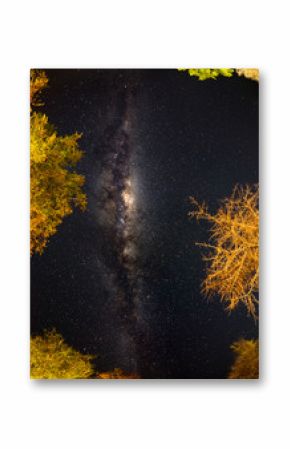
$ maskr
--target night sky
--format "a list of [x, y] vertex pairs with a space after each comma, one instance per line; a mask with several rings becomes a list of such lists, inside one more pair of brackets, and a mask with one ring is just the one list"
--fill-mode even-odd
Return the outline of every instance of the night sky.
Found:
[[83, 134], [79, 144], [85, 154], [76, 171], [85, 175], [88, 206], [85, 213], [75, 209], [71, 216], [65, 218], [41, 255], [33, 255], [31, 261], [31, 329], [33, 335], [42, 333], [44, 329], [56, 328], [70, 345], [82, 352], [97, 355], [96, 366], [99, 371], [108, 371], [117, 368], [137, 373], [143, 378], [226, 378], [233, 359], [230, 344], [241, 337], [257, 338], [258, 327], [242, 305], [228, 316], [218, 298], [209, 301], [200, 294], [200, 286], [205, 274], [200, 250], [193, 242], [208, 240], [208, 226], [189, 219], [187, 214], [191, 209], [188, 198], [191, 194], [208, 204], [211, 211], [216, 210], [220, 200], [230, 195], [236, 183], [258, 183], [258, 83], [239, 76], [202, 81], [176, 70], [45, 70], [49, 80], [49, 88], [41, 95], [45, 105], [41, 109], [56, 127], [60, 135], [71, 134], [77, 131]]

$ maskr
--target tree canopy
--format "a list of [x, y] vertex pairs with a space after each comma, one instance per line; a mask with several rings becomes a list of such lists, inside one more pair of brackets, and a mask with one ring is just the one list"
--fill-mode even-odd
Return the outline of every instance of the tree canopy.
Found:
[[92, 376], [95, 371], [91, 362], [94, 357], [90, 355], [84, 355], [74, 349], [65, 343], [63, 337], [55, 330], [50, 331], [46, 331], [43, 336], [36, 336], [31, 338], [30, 348], [31, 354], [30, 359], [31, 369], [30, 374], [32, 379], [77, 379], [88, 378]]
[[256, 318], [256, 311], [259, 276], [259, 225], [258, 192], [257, 186], [252, 187], [248, 186], [242, 187], [236, 186], [231, 196], [225, 199], [215, 214], [211, 214], [204, 203], [200, 204], [194, 197], [189, 197], [194, 210], [188, 214], [198, 220], [206, 220], [210, 225], [210, 238], [208, 243], [195, 243], [206, 250], [202, 258], [206, 263], [206, 276], [202, 284], [202, 290], [208, 296], [218, 295], [227, 306], [227, 310], [233, 310], [241, 303], [245, 304], [250, 315]]
[[257, 69], [251, 68], [247, 68], [249, 69], [236, 69], [236, 71], [239, 76], [243, 76], [250, 79], [257, 81], [259, 81], [259, 70]]
[[259, 344], [258, 340], [250, 340], [240, 339], [240, 340], [232, 344], [231, 348], [234, 352], [236, 356], [235, 360], [231, 368], [230, 372], [228, 376], [229, 379], [257, 379], [259, 376]]
[[45, 331], [44, 334], [32, 337], [30, 343], [30, 375], [32, 379], [83, 379], [87, 378], [108, 379], [137, 379], [140, 377], [135, 373], [129, 373], [119, 368], [115, 368], [114, 370], [105, 372], [96, 372], [92, 362], [96, 357], [92, 355], [86, 355], [82, 354], [67, 344], [60, 333], [54, 329], [49, 331]]
[[42, 106], [43, 104], [40, 99], [40, 95], [43, 90], [44, 89], [48, 87], [48, 78], [43, 70], [34, 70], [32, 69], [30, 73], [30, 102], [31, 108], [33, 107]]
[[197, 77], [201, 81], [209, 79], [215, 79], [220, 76], [228, 77], [232, 77], [235, 71], [239, 76], [243, 76], [252, 80], [259, 81], [259, 70], [254, 68], [250, 68], [246, 69], [242, 68], [241, 69], [219, 68], [221, 69], [215, 68], [199, 68], [201, 69], [193, 68], [186, 69], [184, 68], [179, 69], [179, 71], [185, 71], [191, 76]]
[[195, 68], [191, 68], [187, 69], [182, 68], [177, 70], [181, 71], [185, 71], [188, 72], [189, 76], [193, 76], [197, 77], [201, 81], [209, 79], [215, 79], [219, 76], [230, 77], [234, 74], [234, 69], [226, 68], [219, 68], [221, 69], [213, 68], [203, 68], [199, 69]]
[[74, 168], [83, 155], [78, 144], [81, 134], [76, 133], [65, 136], [59, 136], [54, 126], [50, 124], [48, 118], [45, 114], [34, 111], [33, 107], [40, 105], [39, 96], [40, 92], [47, 86], [48, 80], [44, 72], [31, 71], [31, 96], [30, 139], [30, 169], [31, 215], [31, 253], [42, 253], [50, 237], [55, 234], [64, 217], [72, 213], [74, 205], [84, 210], [86, 206], [86, 196], [82, 189], [85, 177], [75, 172]]

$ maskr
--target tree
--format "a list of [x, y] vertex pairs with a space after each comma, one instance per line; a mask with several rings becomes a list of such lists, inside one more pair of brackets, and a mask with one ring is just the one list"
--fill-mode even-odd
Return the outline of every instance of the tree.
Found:
[[250, 340], [240, 339], [240, 340], [232, 344], [231, 348], [234, 352], [236, 356], [235, 360], [231, 368], [230, 372], [228, 376], [229, 379], [255, 379], [259, 378], [259, 344], [258, 340]]
[[198, 203], [194, 197], [189, 197], [194, 210], [188, 214], [198, 220], [202, 219], [210, 223], [210, 236], [209, 243], [195, 243], [206, 250], [203, 259], [206, 263], [206, 276], [202, 284], [202, 291], [207, 296], [219, 295], [222, 301], [227, 305], [226, 309], [230, 311], [234, 309], [241, 303], [245, 305], [250, 315], [257, 319], [256, 308], [258, 301], [259, 263], [259, 222], [258, 199], [258, 187], [242, 187], [236, 186], [231, 196], [223, 201], [216, 214], [210, 214], [205, 204]]
[[33, 107], [42, 106], [43, 104], [40, 100], [40, 95], [43, 90], [44, 89], [48, 87], [48, 78], [45, 73], [44, 71], [38, 70], [31, 70], [30, 75], [30, 102], [31, 108]]
[[246, 69], [232, 69], [226, 68], [216, 69], [218, 68], [212, 69], [208, 68], [198, 69], [194, 68], [186, 69], [182, 68], [178, 71], [186, 71], [191, 76], [197, 77], [201, 81], [209, 79], [215, 79], [219, 76], [232, 77], [235, 71], [239, 76], [243, 76], [252, 80], [259, 81], [259, 70], [254, 68]]
[[[31, 213], [31, 255], [35, 252], [42, 253], [50, 237], [55, 234], [64, 217], [72, 213], [74, 205], [84, 211], [86, 204], [86, 196], [82, 189], [85, 177], [77, 173], [73, 169], [81, 158], [83, 154], [78, 145], [81, 134], [76, 133], [68, 136], [59, 136], [54, 126], [50, 124], [46, 115], [32, 110], [30, 120], [30, 169]], [[39, 94], [47, 85], [48, 80], [44, 72], [38, 72], [32, 71], [31, 78], [31, 107], [40, 105]]]
[[236, 71], [239, 76], [243, 76], [250, 79], [257, 81], [259, 81], [259, 70], [257, 69], [250, 68], [248, 69], [236, 69]]
[[219, 76], [230, 77], [233, 75], [234, 69], [224, 68], [217, 69], [217, 68], [203, 68], [199, 69], [195, 68], [186, 69], [182, 68], [177, 70], [182, 71], [187, 71], [190, 76], [194, 76], [201, 80], [201, 81], [209, 79], [215, 79]]
[[90, 355], [83, 355], [65, 343], [63, 337], [53, 329], [52, 331], [45, 331], [43, 336], [38, 336], [31, 338], [30, 348], [31, 354], [30, 359], [31, 379], [75, 379], [90, 378], [95, 371], [91, 362], [94, 357]]

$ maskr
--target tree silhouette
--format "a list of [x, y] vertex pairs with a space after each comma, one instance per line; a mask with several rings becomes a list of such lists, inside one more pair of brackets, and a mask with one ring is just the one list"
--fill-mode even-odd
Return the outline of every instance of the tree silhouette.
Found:
[[258, 303], [259, 257], [259, 222], [258, 199], [258, 186], [248, 186], [242, 187], [236, 186], [231, 196], [223, 201], [216, 214], [211, 214], [204, 203], [200, 204], [194, 197], [190, 197], [191, 204], [194, 206], [194, 210], [188, 214], [198, 220], [206, 220], [210, 225], [210, 238], [208, 243], [195, 243], [204, 249], [203, 259], [206, 263], [206, 276], [202, 284], [202, 292], [209, 297], [217, 294], [226, 305], [226, 309], [230, 311], [234, 309], [241, 303], [245, 304], [249, 314], [257, 319], [256, 307]]

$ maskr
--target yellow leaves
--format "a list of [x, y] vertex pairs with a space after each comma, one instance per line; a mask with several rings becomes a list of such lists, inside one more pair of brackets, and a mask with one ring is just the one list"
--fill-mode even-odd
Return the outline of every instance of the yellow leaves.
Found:
[[192, 68], [186, 69], [182, 68], [177, 70], [181, 71], [185, 71], [188, 72], [189, 76], [193, 76], [197, 77], [201, 81], [209, 79], [215, 79], [219, 76], [230, 77], [233, 75], [234, 69], [224, 68], [216, 69], [218, 68], [202, 68], [198, 69], [196, 68]]
[[44, 71], [31, 69], [30, 74], [30, 101], [31, 107], [34, 106], [41, 106], [42, 104], [39, 99], [39, 96], [43, 89], [47, 87], [48, 83], [48, 79]]
[[86, 379], [90, 378], [105, 379], [139, 379], [138, 375], [134, 373], [127, 373], [120, 368], [116, 368], [112, 371], [96, 374], [92, 361], [96, 358], [91, 355], [84, 355], [77, 351], [66, 343], [61, 335], [55, 329], [50, 331], [45, 331], [43, 335], [39, 335], [30, 339], [30, 375], [31, 379]]
[[[30, 119], [30, 180], [31, 202], [31, 254], [37, 252], [41, 254], [51, 236], [55, 234], [64, 217], [72, 213], [74, 205], [84, 211], [87, 203], [86, 196], [82, 189], [85, 177], [73, 171], [73, 167], [78, 163], [83, 154], [78, 144], [81, 134], [77, 133], [66, 136], [59, 136], [45, 114], [32, 112]], [[32, 105], [36, 105], [35, 100], [37, 96], [46, 85], [48, 80], [44, 72], [31, 71], [31, 97]]]
[[94, 372], [93, 366], [91, 362], [94, 357], [90, 355], [83, 355], [65, 343], [61, 335], [54, 330], [50, 331], [46, 331], [43, 336], [38, 336], [31, 338], [30, 351], [31, 351], [30, 362], [31, 371], [30, 372], [32, 379], [77, 379], [88, 378], [92, 376]]
[[233, 379], [259, 379], [259, 344], [258, 340], [250, 340], [240, 339], [240, 340], [232, 344], [231, 348], [234, 352], [236, 356], [234, 363], [231, 368], [228, 378]]
[[66, 343], [61, 335], [55, 330], [45, 331], [43, 336], [36, 336], [31, 338], [30, 347], [30, 377], [33, 379], [83, 379], [87, 378], [110, 379], [139, 379], [138, 375], [134, 373], [128, 373], [119, 368], [115, 368], [113, 371], [100, 373], [96, 374], [92, 362], [95, 357], [91, 355], [86, 355], [82, 354], [71, 347]]
[[254, 68], [244, 69], [243, 68], [239, 69], [219, 68], [221, 69], [200, 68], [202, 69], [191, 68], [189, 69], [181, 68], [177, 71], [184, 71], [188, 72], [189, 76], [197, 77], [201, 81], [209, 79], [215, 79], [219, 76], [232, 77], [235, 71], [239, 76], [243, 76], [252, 80], [259, 81], [259, 70]]
[[259, 69], [250, 68], [248, 69], [236, 69], [236, 71], [239, 76], [243, 76], [250, 79], [257, 81], [259, 81]]
[[249, 314], [256, 318], [256, 311], [259, 276], [259, 222], [258, 199], [258, 187], [235, 187], [230, 198], [225, 199], [215, 215], [210, 214], [204, 204], [199, 204], [193, 197], [189, 198], [195, 209], [189, 215], [199, 220], [202, 219], [210, 223], [210, 243], [196, 243], [205, 249], [204, 260], [207, 266], [206, 277], [202, 284], [203, 293], [208, 296], [219, 295], [222, 301], [226, 303], [228, 312], [234, 309], [241, 303], [245, 304]]
[[39, 163], [44, 161], [47, 157], [47, 149], [50, 143], [47, 138], [47, 134], [46, 130], [48, 123], [48, 119], [46, 115], [38, 113], [33, 113], [30, 119], [30, 154], [31, 162]]

